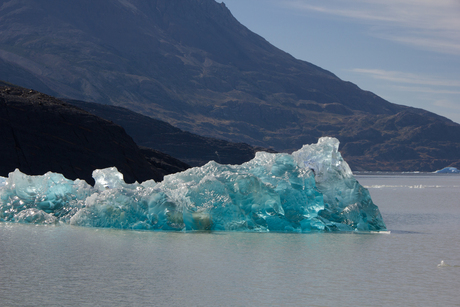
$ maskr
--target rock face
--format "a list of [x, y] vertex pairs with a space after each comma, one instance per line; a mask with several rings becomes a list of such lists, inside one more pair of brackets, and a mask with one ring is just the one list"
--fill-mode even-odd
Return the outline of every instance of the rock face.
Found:
[[[460, 126], [431, 113], [420, 110], [410, 108], [393, 115], [363, 115], [354, 117], [355, 121], [340, 125], [318, 125], [318, 130], [314, 135], [321, 136], [320, 130], [326, 135], [336, 135], [342, 143], [341, 152], [346, 158], [353, 170], [408, 171], [414, 170], [427, 171], [432, 171], [448, 165], [460, 165], [460, 160], [458, 154], [460, 150]], [[136, 113], [125, 108], [73, 100], [66, 101], [102, 118], [112, 121], [122, 126], [138, 145], [155, 149], [168, 154], [193, 166], [201, 166], [211, 160], [225, 164], [240, 164], [248, 161], [254, 157], [256, 151], [272, 151], [258, 147], [253, 147], [244, 143], [234, 143], [216, 139], [199, 136], [179, 129], [167, 123]]]
[[381, 115], [357, 117], [355, 123], [350, 123], [337, 134], [344, 145], [341, 150], [344, 157], [354, 170], [415, 171], [433, 171], [448, 166], [456, 167], [460, 166], [460, 125], [443, 119], [427, 112], [415, 112], [411, 108], [392, 115], [385, 116]]
[[188, 132], [182, 130], [162, 121], [151, 118], [129, 110], [125, 108], [88, 102], [73, 100], [64, 100], [67, 102], [100, 117], [111, 121], [123, 127], [138, 145], [143, 147], [145, 151], [150, 148], [172, 156], [192, 166], [201, 166], [212, 160], [224, 164], [241, 164], [254, 158], [256, 151], [270, 151], [272, 150], [251, 146], [244, 143], [235, 143], [217, 139], [201, 136]]
[[[62, 173], [66, 178], [73, 179], [79, 178], [85, 180], [89, 183], [94, 183], [92, 176], [93, 170], [107, 167], [116, 166], [128, 182], [151, 180], [162, 181], [163, 175], [174, 171], [153, 166], [147, 159], [131, 138], [127, 135], [122, 127], [52, 97], [35, 91], [0, 83], [0, 142], [2, 150], [0, 152], [0, 176], [6, 176], [17, 168], [30, 175], [42, 175], [49, 171]], [[155, 158], [160, 161], [164, 160], [161, 155]], [[173, 160], [162, 164], [174, 164]], [[188, 168], [183, 164], [181, 170]]]
[[88, 0], [72, 1], [50, 0], [11, 0], [0, 5], [0, 79], [62, 97], [127, 107], [132, 110], [167, 122], [179, 128], [201, 135], [289, 152], [300, 148], [303, 144], [314, 143], [321, 136], [336, 136], [341, 142], [343, 156], [355, 170], [421, 170], [432, 171], [447, 166], [459, 166], [459, 125], [427, 111], [393, 104], [348, 82], [344, 82], [333, 74], [310, 63], [298, 60], [273, 46], [238, 22], [224, 4], [211, 0]]

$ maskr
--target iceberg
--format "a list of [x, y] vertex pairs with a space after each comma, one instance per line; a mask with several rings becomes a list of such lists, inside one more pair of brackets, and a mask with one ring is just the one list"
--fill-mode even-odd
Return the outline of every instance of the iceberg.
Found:
[[448, 167], [444, 168], [440, 170], [435, 171], [435, 173], [460, 173], [460, 170], [454, 167]]
[[79, 226], [142, 230], [185, 231], [198, 231], [209, 230], [216, 231], [291, 232], [356, 231], [385, 231], [386, 227], [378, 208], [373, 202], [368, 191], [357, 182], [351, 170], [338, 151], [339, 142], [336, 138], [322, 137], [317, 144], [305, 145], [293, 154], [258, 152], [254, 159], [241, 165], [223, 165], [212, 161], [201, 167], [192, 168], [180, 173], [167, 175], [162, 182], [148, 181], [142, 183], [126, 184], [121, 173], [114, 167], [93, 171], [94, 187], [81, 180], [68, 180], [63, 175], [49, 172], [41, 176], [28, 176], [17, 170], [9, 174], [8, 178], [0, 178], [0, 221], [9, 222], [58, 225], [62, 223]]

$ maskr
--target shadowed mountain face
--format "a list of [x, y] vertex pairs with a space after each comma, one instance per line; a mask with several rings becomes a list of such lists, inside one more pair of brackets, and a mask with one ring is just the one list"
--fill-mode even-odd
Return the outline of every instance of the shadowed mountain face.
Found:
[[0, 144], [2, 149], [0, 153], [0, 176], [6, 176], [17, 168], [28, 175], [42, 175], [49, 171], [61, 173], [68, 179], [82, 179], [93, 184], [92, 170], [115, 166], [124, 175], [125, 182], [144, 181], [150, 179], [161, 181], [164, 175], [189, 168], [188, 166], [166, 155], [147, 149], [140, 150], [132, 139], [127, 135], [122, 127], [54, 98], [35, 91], [8, 85], [0, 82]]
[[210, 0], [69, 0], [12, 0], [2, 2], [0, 9], [0, 78], [24, 86], [62, 97], [127, 107], [132, 110], [167, 122], [177, 127], [202, 135], [287, 151], [298, 149], [303, 144], [316, 142], [318, 137], [327, 135], [338, 137], [342, 143], [342, 153], [354, 169], [381, 170], [426, 170], [458, 163], [459, 157], [458, 125], [444, 118], [422, 110], [392, 104], [369, 92], [363, 91], [353, 84], [341, 80], [331, 73], [309, 63], [298, 60], [278, 49], [240, 24], [223, 4]]
[[[440, 118], [436, 117], [425, 117], [408, 110], [389, 116], [368, 115], [356, 118], [354, 123], [343, 128], [339, 133], [344, 145], [340, 150], [354, 170], [377, 170], [396, 171], [419, 170], [430, 171], [439, 169], [446, 165], [459, 165], [458, 152], [460, 152], [460, 130], [459, 125], [453, 124], [449, 125]], [[199, 136], [176, 128], [167, 123], [133, 112], [125, 108], [72, 100], [66, 100], [70, 103], [102, 118], [107, 119], [123, 127], [137, 144], [164, 152], [193, 166], [202, 165], [212, 160], [225, 164], [240, 164], [253, 158], [256, 151], [265, 149], [252, 147], [244, 143], [233, 143], [221, 140]], [[337, 131], [335, 126], [323, 125], [320, 129], [329, 130], [329, 134]]]
[[212, 160], [222, 164], [241, 164], [254, 158], [256, 152], [261, 150], [266, 151], [268, 149], [253, 147], [244, 143], [234, 143], [223, 140], [200, 136], [189, 132], [184, 131], [165, 122], [151, 118], [129, 110], [125, 108], [88, 102], [72, 100], [64, 100], [67, 102], [100, 117], [111, 121], [123, 127], [139, 146], [154, 149], [172, 156], [192, 166], [201, 166]]

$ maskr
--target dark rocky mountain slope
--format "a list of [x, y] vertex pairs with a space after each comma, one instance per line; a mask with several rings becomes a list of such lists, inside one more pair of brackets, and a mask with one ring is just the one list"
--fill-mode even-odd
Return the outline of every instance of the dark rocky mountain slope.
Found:
[[[439, 169], [447, 165], [459, 165], [460, 139], [459, 125], [453, 124], [449, 125], [441, 118], [434, 116], [426, 118], [409, 109], [392, 116], [364, 116], [339, 131], [333, 126], [323, 125], [322, 129], [328, 131], [328, 135], [337, 135], [342, 142], [341, 151], [354, 170], [381, 170], [394, 171], [421, 170], [429, 171]], [[233, 143], [221, 140], [199, 136], [176, 128], [164, 122], [142, 115], [121, 107], [71, 100], [65, 100], [91, 113], [114, 122], [125, 128], [127, 132], [139, 145], [159, 150], [177, 158], [193, 166], [203, 165], [211, 159], [226, 164], [240, 164], [253, 158], [256, 151], [267, 150], [262, 148], [255, 148], [243, 143]]]
[[459, 125], [427, 111], [393, 104], [308, 62], [298, 60], [273, 46], [238, 22], [223, 3], [210, 0], [89, 0], [70, 1], [50, 0], [8, 0], [0, 5], [0, 78], [61, 97], [126, 107], [132, 110], [167, 122], [179, 128], [201, 135], [275, 149], [279, 151], [292, 151], [325, 135], [338, 137], [342, 143], [342, 153], [354, 169], [379, 170], [434, 170], [440, 167], [459, 165]]
[[109, 121], [102, 119], [76, 107], [44, 94], [31, 90], [0, 82], [0, 145], [2, 149], [0, 153], [0, 176], [6, 176], [17, 168], [28, 175], [41, 175], [49, 171], [61, 173], [67, 178], [72, 179], [80, 178], [92, 184], [94, 181], [91, 176], [94, 169], [116, 166], [123, 174], [126, 182], [143, 181], [151, 179], [161, 182], [163, 175], [188, 168], [187, 165], [168, 156], [148, 149], [141, 150], [125, 132], [123, 128]]
[[122, 107], [66, 99], [65, 101], [100, 117], [111, 121], [123, 127], [138, 145], [144, 148], [149, 148], [154, 149], [172, 156], [192, 166], [201, 166], [212, 160], [224, 164], [241, 164], [252, 159], [257, 151], [271, 151], [263, 148], [254, 147], [244, 143], [235, 143], [208, 137], [201, 136], [188, 132], [182, 130], [162, 121], [134, 112]]

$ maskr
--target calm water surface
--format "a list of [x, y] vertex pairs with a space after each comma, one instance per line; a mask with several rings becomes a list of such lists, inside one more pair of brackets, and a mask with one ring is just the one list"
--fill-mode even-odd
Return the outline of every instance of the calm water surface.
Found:
[[[37, 226], [0, 223], [0, 306], [268, 306], [460, 306], [460, 175], [432, 175], [423, 174], [389, 175], [356, 175], [361, 184], [369, 188], [374, 201], [379, 207], [391, 234], [346, 234], [212, 233], [182, 233], [142, 232], [83, 228], [67, 226]], [[445, 261], [450, 267], [437, 268], [441, 260]]]

